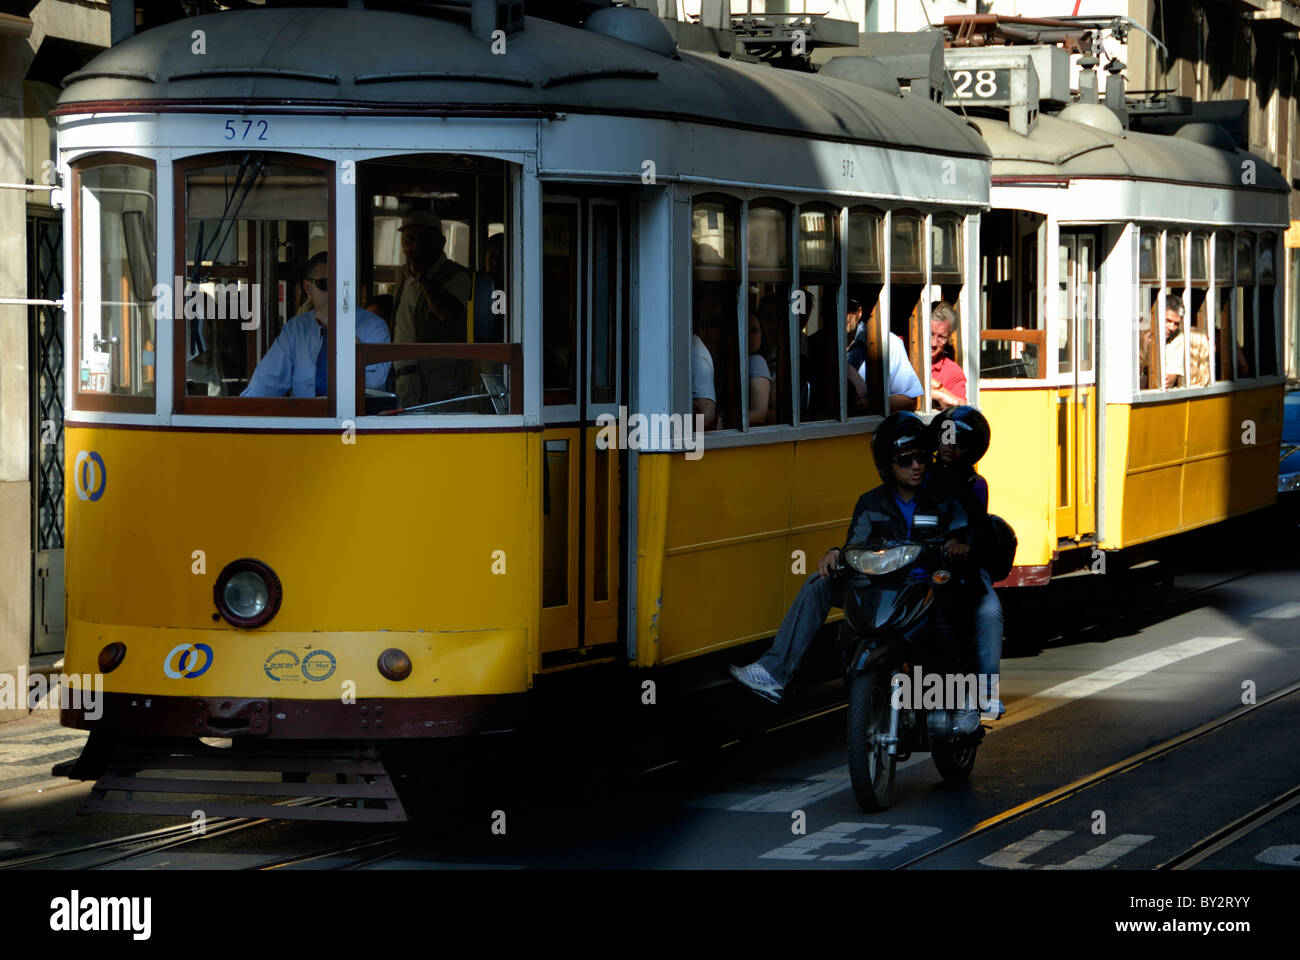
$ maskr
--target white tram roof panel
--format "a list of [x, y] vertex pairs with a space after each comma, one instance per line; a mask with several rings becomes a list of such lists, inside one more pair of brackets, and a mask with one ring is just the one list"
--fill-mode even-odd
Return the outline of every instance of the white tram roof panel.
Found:
[[[1265, 159], [1238, 149], [1226, 150], [1203, 141], [1213, 140], [1193, 125], [1172, 136], [1121, 130], [1117, 120], [1113, 121], [1117, 133], [1092, 124], [1041, 113], [1034, 129], [1026, 136], [1012, 131], [1004, 119], [972, 118], [993, 153], [992, 175], [996, 178], [1047, 176], [1087, 178], [1120, 178], [1184, 183], [1204, 187], [1242, 187], [1243, 161], [1255, 162], [1255, 182], [1252, 189], [1288, 193], [1288, 182]], [[1103, 105], [1088, 105], [1090, 109], [1112, 115]]]
[[[224, 12], [174, 21], [129, 38], [66, 78], [60, 112], [83, 103], [101, 113], [113, 103], [130, 101], [134, 112], [227, 104], [246, 109], [369, 111], [388, 113], [461, 112], [471, 115], [543, 115], [564, 112], [653, 117], [716, 124], [988, 160], [988, 148], [966, 120], [914, 96], [896, 96], [852, 82], [685, 52], [673, 57], [599, 33], [528, 16], [523, 30], [507, 35], [505, 54], [492, 54], [491, 44], [470, 32], [468, 18], [450, 19], [360, 8], [274, 8]], [[205, 30], [206, 55], [192, 54], [192, 31]]]

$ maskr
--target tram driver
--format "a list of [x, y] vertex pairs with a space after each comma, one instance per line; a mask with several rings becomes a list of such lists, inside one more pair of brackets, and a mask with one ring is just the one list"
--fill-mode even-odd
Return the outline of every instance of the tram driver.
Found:
[[[469, 271], [445, 255], [446, 240], [441, 220], [433, 211], [413, 211], [404, 217], [399, 227], [402, 251], [406, 259], [406, 266], [394, 294], [393, 341], [397, 343], [468, 343], [467, 309], [472, 283]], [[462, 360], [408, 359], [395, 362], [396, 392], [400, 403], [405, 407], [437, 402], [468, 394], [473, 362]]]
[[[330, 319], [331, 297], [328, 287], [329, 265], [327, 251], [320, 251], [308, 261], [301, 288], [311, 307], [287, 321], [269, 350], [257, 365], [246, 389], [240, 395], [244, 397], [303, 397], [326, 396], [328, 391], [328, 340], [325, 334]], [[356, 311], [356, 339], [368, 343], [388, 343], [390, 338], [387, 325], [381, 317], [359, 307]], [[367, 365], [365, 375], [367, 388], [382, 388], [388, 379], [389, 363]]]

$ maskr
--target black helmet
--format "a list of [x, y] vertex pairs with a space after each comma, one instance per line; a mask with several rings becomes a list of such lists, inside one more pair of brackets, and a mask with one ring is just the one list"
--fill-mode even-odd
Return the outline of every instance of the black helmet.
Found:
[[932, 442], [937, 449], [951, 430], [962, 456], [959, 464], [965, 467], [973, 467], [988, 450], [991, 437], [991, 429], [987, 420], [979, 410], [971, 406], [964, 405], [950, 408], [934, 418], [930, 425], [933, 436]]
[[925, 422], [913, 412], [897, 411], [885, 418], [872, 437], [872, 452], [874, 461], [883, 480], [891, 485], [893, 475], [888, 464], [898, 452], [908, 449], [919, 449], [931, 453], [934, 448], [933, 440]]

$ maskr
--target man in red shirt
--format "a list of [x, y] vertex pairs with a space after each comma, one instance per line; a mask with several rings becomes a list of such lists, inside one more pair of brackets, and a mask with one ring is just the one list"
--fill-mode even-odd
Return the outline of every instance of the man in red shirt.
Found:
[[955, 310], [947, 302], [939, 301], [931, 307], [931, 396], [938, 409], [946, 409], [967, 403], [967, 378], [961, 367], [945, 354], [957, 321]]

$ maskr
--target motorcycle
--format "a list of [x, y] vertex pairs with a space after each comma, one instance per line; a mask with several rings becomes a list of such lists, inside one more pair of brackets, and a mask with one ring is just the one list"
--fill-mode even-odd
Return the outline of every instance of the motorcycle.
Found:
[[[844, 655], [845, 679], [849, 695], [847, 734], [851, 782], [856, 799], [865, 813], [887, 809], [893, 802], [896, 764], [917, 752], [929, 752], [945, 781], [963, 781], [970, 776], [984, 728], [962, 735], [952, 730], [951, 710], [923, 709], [916, 691], [908, 704], [898, 688], [909, 682], [908, 672], [919, 657], [924, 662], [937, 600], [936, 591], [965, 589], [964, 578], [950, 568], [937, 517], [918, 515], [913, 518], [912, 540], [876, 540], [844, 547], [839, 566], [846, 580], [839, 642]], [[929, 572], [923, 579], [912, 574], [919, 568]]]

